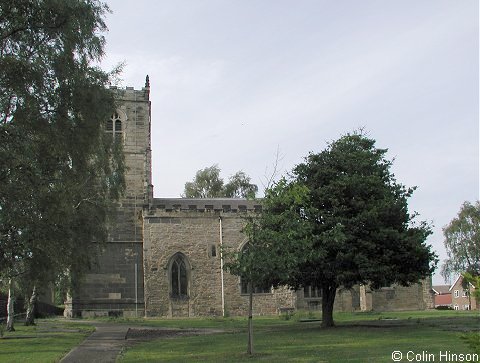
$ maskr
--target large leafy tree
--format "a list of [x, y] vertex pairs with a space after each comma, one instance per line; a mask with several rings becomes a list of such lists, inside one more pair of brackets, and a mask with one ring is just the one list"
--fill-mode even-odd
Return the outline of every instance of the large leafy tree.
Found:
[[415, 223], [413, 214], [409, 214], [407, 201], [415, 188], [407, 188], [396, 181], [390, 170], [392, 163], [385, 157], [387, 150], [375, 148], [375, 141], [360, 133], [353, 133], [344, 136], [328, 145], [327, 149], [317, 154], [311, 153], [304, 162], [295, 167], [289, 180], [283, 179], [267, 192], [262, 213], [257, 222], [259, 226], [256, 237], [266, 248], [270, 248], [285, 269], [280, 276], [275, 270], [270, 279], [275, 283], [283, 282], [295, 288], [309, 286], [314, 286], [322, 290], [322, 326], [333, 326], [333, 307], [338, 287], [350, 288], [357, 284], [368, 284], [375, 288], [395, 283], [406, 285], [417, 282], [434, 271], [436, 256], [426, 244], [426, 238], [432, 232], [426, 222]]
[[21, 286], [32, 286], [52, 280], [68, 271], [73, 275], [79, 275], [90, 266], [100, 243], [105, 240], [109, 210], [124, 188], [122, 146], [114, 142], [104, 131], [104, 123], [115, 109], [115, 101], [112, 94], [107, 88], [111, 75], [92, 65], [103, 56], [105, 24], [103, 18], [108, 9], [105, 4], [94, 0], [24, 0], [14, 1], [0, 0], [0, 258], [0, 278], [8, 281], [11, 288], [14, 280], [22, 281]]
[[227, 184], [225, 184], [223, 179], [219, 176], [221, 171], [218, 165], [213, 165], [197, 171], [197, 172], [193, 181], [185, 183], [184, 193], [183, 196], [187, 198], [220, 198], [224, 197], [231, 198], [254, 198], [258, 190], [256, 185], [251, 183], [251, 179], [242, 171], [240, 171], [231, 176]]
[[442, 269], [442, 274], [447, 281], [455, 274], [468, 273], [473, 276], [480, 276], [480, 200], [475, 203], [464, 202], [457, 216], [443, 229], [444, 237], [444, 243], [448, 257], [444, 262]]

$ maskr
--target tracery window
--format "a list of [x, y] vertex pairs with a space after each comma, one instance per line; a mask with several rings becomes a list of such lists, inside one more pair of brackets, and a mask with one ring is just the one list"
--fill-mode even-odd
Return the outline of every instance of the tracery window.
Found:
[[170, 264], [170, 290], [172, 298], [178, 298], [183, 299], [188, 298], [188, 274], [187, 263], [186, 259], [182, 254], [178, 253], [173, 258]]
[[[271, 286], [253, 286], [253, 293], [256, 294], [260, 294], [271, 293]], [[241, 294], [249, 294], [250, 292], [249, 288], [248, 287], [248, 281], [246, 281], [246, 279], [241, 278], [240, 282], [241, 284]]]
[[304, 297], [307, 298], [321, 298], [322, 296], [322, 292], [321, 288], [314, 286], [313, 286], [308, 285], [304, 287]]
[[123, 127], [122, 126], [122, 120], [120, 116], [116, 111], [106, 123], [106, 131], [112, 134], [115, 139], [120, 139], [122, 136]]

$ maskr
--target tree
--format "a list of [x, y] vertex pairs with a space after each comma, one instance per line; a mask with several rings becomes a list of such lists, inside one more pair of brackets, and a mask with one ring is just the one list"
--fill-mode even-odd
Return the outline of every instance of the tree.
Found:
[[251, 183], [251, 178], [244, 173], [243, 171], [239, 171], [229, 178], [229, 182], [224, 186], [224, 193], [226, 197], [231, 198], [245, 198], [254, 199], [258, 189], [257, 185]]
[[108, 9], [101, 1], [71, 0], [12, 1], [0, 0], [0, 120], [0, 279], [5, 279], [12, 287], [14, 281], [35, 293], [37, 284], [43, 284], [68, 271], [73, 275], [79, 275], [89, 268], [106, 237], [109, 212], [124, 188], [122, 147], [104, 132], [104, 123], [111, 115], [116, 107], [113, 95], [107, 88], [111, 75], [90, 64], [103, 56], [104, 38], [101, 34], [106, 28], [103, 18]]
[[254, 198], [257, 191], [258, 191], [258, 187], [250, 182], [252, 180], [243, 171], [239, 171], [229, 178], [229, 182], [225, 185], [223, 180], [220, 176], [220, 169], [217, 164], [198, 171], [197, 172], [193, 181], [185, 183], [184, 193], [184, 197], [189, 198]]
[[444, 238], [444, 243], [447, 253], [448, 258], [444, 262], [442, 269], [442, 275], [447, 281], [455, 274], [460, 274], [466, 272], [474, 276], [480, 276], [480, 201], [477, 201], [474, 205], [466, 201], [462, 206], [457, 216], [443, 230]]
[[224, 184], [223, 179], [220, 178], [220, 169], [217, 164], [203, 169], [198, 171], [197, 172], [193, 181], [185, 183], [184, 194], [185, 198], [214, 198], [223, 197], [223, 190]]
[[317, 154], [309, 154], [305, 161], [294, 168], [291, 179], [283, 179], [267, 192], [256, 238], [282, 263], [285, 269], [277, 283], [284, 283], [294, 288], [312, 286], [316, 287], [322, 291], [322, 327], [334, 326], [333, 307], [338, 287], [351, 288], [357, 284], [368, 284], [375, 288], [396, 283], [406, 286], [416, 282], [432, 273], [436, 263], [436, 256], [424, 242], [432, 230], [426, 222], [415, 223], [415, 214], [409, 215], [407, 201], [415, 189], [398, 184], [390, 170], [392, 162], [384, 158], [387, 150], [375, 148], [375, 141], [360, 133], [353, 133], [344, 136], [328, 145], [327, 149]]
[[[467, 272], [463, 273], [462, 274], [463, 278], [466, 284], [466, 289], [470, 292], [470, 288], [469, 284], [473, 285], [474, 289], [473, 294], [478, 304], [480, 301], [480, 276], [475, 276]], [[471, 302], [470, 305], [471, 307]]]

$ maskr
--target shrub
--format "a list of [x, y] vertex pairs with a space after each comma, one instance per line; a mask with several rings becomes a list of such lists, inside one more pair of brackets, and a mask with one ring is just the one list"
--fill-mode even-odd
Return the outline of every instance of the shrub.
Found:
[[434, 308], [437, 310], [455, 310], [452, 307], [448, 306], [438, 306]]

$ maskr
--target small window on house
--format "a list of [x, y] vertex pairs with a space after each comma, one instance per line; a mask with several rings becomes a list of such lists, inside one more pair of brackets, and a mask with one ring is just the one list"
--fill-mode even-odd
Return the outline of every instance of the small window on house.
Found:
[[463, 310], [470, 310], [470, 305], [469, 304], [465, 304], [463, 307]]
[[454, 310], [459, 310], [459, 306], [458, 305], [454, 305]]
[[454, 297], [457, 298], [459, 297], [459, 290], [454, 290]]
[[468, 291], [464, 290], [463, 289], [462, 296], [463, 297], [468, 297]]

